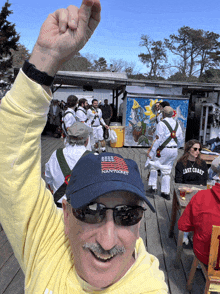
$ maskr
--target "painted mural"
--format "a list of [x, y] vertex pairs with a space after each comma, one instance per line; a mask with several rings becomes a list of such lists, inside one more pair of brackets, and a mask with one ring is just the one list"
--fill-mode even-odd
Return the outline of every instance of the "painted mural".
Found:
[[173, 118], [178, 121], [183, 131], [184, 137], [185, 137], [186, 128], [188, 111], [188, 99], [166, 99], [156, 99], [152, 97], [147, 98], [139, 97], [131, 97], [127, 96], [126, 105], [126, 114], [125, 135], [124, 146], [149, 146], [152, 144], [156, 127], [156, 117], [155, 104], [158, 102], [166, 101], [170, 103], [170, 106], [174, 109], [174, 113]]

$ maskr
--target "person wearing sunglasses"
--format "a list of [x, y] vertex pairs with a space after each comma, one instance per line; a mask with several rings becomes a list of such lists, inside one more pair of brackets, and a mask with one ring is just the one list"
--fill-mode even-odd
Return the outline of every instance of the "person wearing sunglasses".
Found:
[[197, 140], [193, 139], [188, 141], [185, 145], [184, 149], [184, 153], [181, 158], [177, 161], [177, 163], [175, 167], [175, 181], [176, 183], [180, 183], [196, 185], [201, 185], [206, 186], [208, 177], [208, 171], [207, 166], [205, 161], [200, 158], [201, 147], [201, 143]]
[[124, 159], [119, 155], [111, 153], [96, 155], [92, 154], [82, 157], [74, 167], [66, 192], [67, 200], [63, 200], [63, 210], [58, 209], [54, 203], [52, 194], [46, 187], [45, 181], [41, 177], [41, 134], [45, 125], [50, 102], [52, 98], [50, 87], [53, 82], [54, 76], [64, 62], [70, 59], [84, 46], [93, 33], [100, 20], [101, 5], [99, 0], [83, 0], [81, 8], [71, 5], [66, 9], [60, 9], [49, 15], [42, 27], [29, 61], [25, 62], [16, 79], [12, 88], [2, 100], [0, 115], [0, 175], [0, 222], [13, 248], [16, 257], [25, 275], [25, 293], [51, 294], [104, 293], [116, 294], [121, 293], [157, 293], [164, 294], [168, 292], [163, 273], [159, 268], [158, 260], [146, 251], [143, 241], [139, 236], [140, 221], [146, 208], [155, 210], [146, 197], [144, 188], [137, 165], [133, 160]]
[[[103, 288], [119, 281], [124, 277], [127, 282], [135, 277], [135, 269], [138, 269], [136, 262], [140, 251], [135, 249], [137, 242], [140, 243], [139, 234], [140, 222], [147, 207], [156, 212], [146, 197], [144, 187], [138, 169], [137, 164], [132, 160], [123, 158], [120, 155], [106, 152], [99, 155], [90, 154], [80, 159], [74, 168], [66, 192], [67, 200], [63, 200], [65, 232], [69, 238], [74, 258], [76, 255], [76, 265], [77, 271], [81, 277], [91, 285]], [[165, 291], [165, 286], [159, 278], [160, 274], [158, 271], [159, 293]], [[134, 293], [138, 293], [144, 290], [145, 285], [137, 286]], [[143, 277], [146, 275], [146, 285], [147, 283], [149, 270], [145, 267]], [[126, 274], [129, 269], [132, 276]], [[140, 244], [143, 250], [146, 254], [145, 248]], [[156, 290], [157, 286], [149, 286]], [[147, 261], [143, 255], [143, 262]], [[141, 267], [145, 265], [141, 262]], [[102, 269], [102, 275], [99, 274]]]
[[[193, 139], [188, 141], [185, 145], [184, 149], [184, 153], [181, 158], [177, 161], [177, 163], [175, 167], [175, 182], [178, 183], [188, 184], [195, 185], [201, 185], [206, 186], [208, 177], [208, 171], [207, 166], [205, 161], [200, 158], [201, 145], [199, 141], [195, 139]], [[188, 232], [184, 232], [183, 243], [187, 245], [188, 245], [189, 241], [188, 236]]]

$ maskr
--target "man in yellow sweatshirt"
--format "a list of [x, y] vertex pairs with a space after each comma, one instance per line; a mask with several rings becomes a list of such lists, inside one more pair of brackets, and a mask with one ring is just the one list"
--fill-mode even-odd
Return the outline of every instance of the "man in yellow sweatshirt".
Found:
[[154, 211], [147, 199], [136, 163], [132, 160], [124, 159], [119, 155], [111, 153], [107, 153], [99, 155], [90, 154], [80, 159], [74, 168], [66, 192], [67, 200], [63, 200], [63, 211], [57, 209], [52, 196], [41, 176], [41, 136], [46, 120], [51, 97], [50, 86], [56, 73], [64, 61], [68, 60], [82, 48], [91, 36], [100, 21], [100, 14], [101, 8], [99, 0], [83, 0], [80, 8], [71, 5], [66, 9], [61, 9], [48, 16], [42, 27], [37, 41], [29, 61], [25, 62], [12, 88], [2, 100], [0, 112], [0, 221], [23, 271], [25, 275], [25, 293], [36, 294], [103, 293], [138, 293], [165, 294], [168, 290], [164, 278], [164, 274], [159, 269], [158, 260], [147, 252], [139, 235], [140, 220], [147, 205]]

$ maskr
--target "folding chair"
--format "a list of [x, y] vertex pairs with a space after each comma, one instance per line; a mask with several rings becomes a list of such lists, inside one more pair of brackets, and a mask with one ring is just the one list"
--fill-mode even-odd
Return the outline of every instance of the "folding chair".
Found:
[[200, 264], [201, 267], [203, 272], [206, 279], [206, 282], [204, 294], [209, 294], [212, 292], [219, 292], [220, 294], [220, 226], [214, 226], [213, 224], [212, 231], [209, 258], [208, 271], [205, 266], [202, 262], [199, 261], [197, 257], [194, 257], [189, 276], [187, 283], [187, 290], [191, 291], [193, 278], [198, 264]]

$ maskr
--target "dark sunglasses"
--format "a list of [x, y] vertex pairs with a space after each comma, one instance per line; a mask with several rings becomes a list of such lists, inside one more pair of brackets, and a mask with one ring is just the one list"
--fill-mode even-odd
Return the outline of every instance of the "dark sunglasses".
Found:
[[194, 151], [195, 151], [199, 150], [201, 153], [202, 148], [200, 148], [192, 147]]
[[131, 226], [137, 224], [141, 219], [143, 215], [143, 213], [146, 209], [140, 206], [119, 205], [114, 207], [115, 208], [109, 208], [102, 204], [98, 203], [92, 203], [80, 209], [76, 209], [72, 208], [73, 215], [79, 220], [86, 223], [93, 224], [101, 223], [104, 219], [106, 215], [106, 211], [110, 209], [113, 210], [113, 216], [115, 224], [121, 226]]

